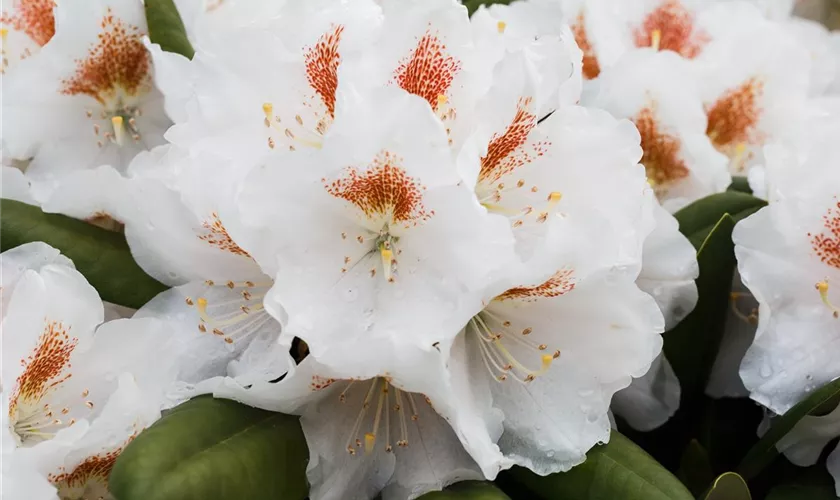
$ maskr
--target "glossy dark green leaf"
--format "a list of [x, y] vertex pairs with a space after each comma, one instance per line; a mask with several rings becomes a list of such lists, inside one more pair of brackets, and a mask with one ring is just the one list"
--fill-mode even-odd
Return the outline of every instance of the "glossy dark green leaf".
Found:
[[734, 176], [731, 184], [727, 190], [730, 191], [735, 191], [744, 193], [748, 194], [752, 194], [752, 190], [749, 185], [747, 178], [742, 176]]
[[690, 442], [686, 448], [683, 454], [677, 476], [693, 494], [698, 495], [707, 489], [709, 485], [713, 482], [715, 475], [711, 464], [709, 455], [705, 448], [695, 439]]
[[187, 37], [186, 30], [183, 22], [173, 0], [144, 0], [147, 23], [151, 41], [160, 45], [162, 50], [180, 54], [192, 60], [194, 50]]
[[503, 4], [509, 4], [513, 0], [466, 0], [462, 2], [467, 8], [470, 15], [471, 15], [482, 5]]
[[751, 496], [749, 488], [743, 478], [734, 472], [728, 472], [719, 476], [710, 487], [708, 492], [703, 496], [703, 500], [751, 500]]
[[307, 446], [297, 417], [257, 409], [227, 400], [199, 397], [177, 407], [137, 437], [118, 458], [111, 473], [109, 484], [112, 493], [118, 500], [207, 500], [262, 499], [303, 500], [307, 495], [308, 489], [305, 472], [308, 457]]
[[779, 455], [775, 444], [792, 430], [801, 419], [808, 415], [821, 415], [830, 411], [840, 403], [840, 379], [836, 379], [810, 394], [807, 398], [796, 405], [783, 415], [775, 419], [770, 428], [753, 448], [745, 456], [738, 467], [738, 472], [746, 478], [751, 479], [759, 473]]
[[28, 242], [42, 241], [56, 248], [73, 261], [76, 267], [97, 290], [103, 300], [134, 308], [140, 307], [167, 287], [146, 274], [136, 263], [122, 234], [106, 230], [66, 216], [44, 213], [37, 207], [3, 198], [0, 202], [0, 247], [4, 251]]
[[582, 500], [693, 500], [693, 496], [681, 482], [643, 450], [614, 430], [608, 444], [595, 447], [588, 454], [586, 461], [568, 472], [541, 477], [524, 468], [514, 468], [510, 474], [520, 483], [540, 499], [551, 500], [559, 499]]
[[700, 274], [697, 280], [699, 299], [694, 311], [676, 327], [664, 335], [664, 351], [681, 384], [682, 394], [681, 402], [702, 397], [721, 338], [729, 304], [729, 295], [733, 273], [735, 268], [735, 259], [731, 234], [736, 221], [726, 213], [718, 222], [698, 250], [698, 261], [700, 268]]
[[740, 220], [754, 213], [767, 204], [766, 202], [749, 194], [735, 191], [726, 192], [712, 195], [696, 201], [677, 212], [675, 216], [679, 223], [681, 232], [698, 248], [706, 239], [711, 231], [718, 223], [724, 214], [730, 214], [736, 223]]
[[451, 486], [442, 491], [427, 494], [420, 497], [421, 500], [510, 500], [508, 496], [497, 487], [491, 483], [478, 481], [464, 481]]

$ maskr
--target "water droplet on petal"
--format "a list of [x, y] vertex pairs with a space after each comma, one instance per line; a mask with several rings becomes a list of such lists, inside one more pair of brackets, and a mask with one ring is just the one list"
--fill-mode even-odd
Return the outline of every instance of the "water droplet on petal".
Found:
[[348, 288], [350, 289], [345, 290], [343, 294], [343, 298], [348, 302], [352, 302], [355, 301], [358, 297], [358, 292], [357, 290], [353, 288]]
[[773, 375], [773, 370], [769, 363], [770, 362], [765, 361], [761, 366], [759, 371], [759, 375], [764, 378], [768, 378]]

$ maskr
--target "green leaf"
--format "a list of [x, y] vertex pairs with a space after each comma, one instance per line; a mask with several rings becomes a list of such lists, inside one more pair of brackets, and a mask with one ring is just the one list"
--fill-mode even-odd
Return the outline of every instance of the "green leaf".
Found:
[[297, 417], [256, 409], [229, 400], [199, 397], [177, 407], [139, 435], [118, 458], [112, 470], [109, 481], [111, 493], [119, 500], [193, 500], [266, 499], [301, 500], [307, 496], [308, 489], [305, 471], [308, 457], [307, 446]]
[[478, 481], [464, 481], [451, 486], [442, 491], [427, 494], [420, 497], [421, 500], [510, 500], [508, 496], [498, 488], [491, 483]]
[[741, 176], [734, 176], [731, 185], [726, 189], [729, 191], [735, 191], [752, 195], [752, 190], [749, 185], [748, 178]]
[[779, 455], [775, 444], [791, 431], [800, 420], [808, 415], [821, 415], [829, 412], [840, 403], [840, 378], [827, 384], [812, 393], [805, 399], [773, 421], [770, 428], [753, 448], [745, 456], [738, 467], [738, 472], [747, 479], [751, 479], [757, 475]]
[[730, 299], [729, 295], [733, 273], [735, 268], [735, 259], [731, 234], [736, 221], [726, 213], [718, 222], [698, 250], [698, 259], [700, 274], [696, 282], [699, 294], [699, 299], [696, 307], [692, 313], [676, 327], [664, 335], [664, 352], [680, 382], [682, 391], [681, 406], [691, 399], [695, 400], [702, 397], [721, 339]]
[[589, 453], [585, 462], [565, 473], [554, 474], [547, 476], [539, 476], [523, 468], [513, 468], [510, 473], [516, 480], [534, 493], [538, 498], [548, 500], [563, 499], [586, 500], [690, 500], [694, 498], [682, 483], [644, 451], [618, 432], [613, 431], [608, 444], [595, 447]]
[[144, 0], [147, 23], [151, 41], [160, 45], [163, 51], [181, 54], [189, 59], [193, 58], [194, 50], [187, 37], [186, 30], [182, 20], [173, 0]]
[[749, 488], [743, 478], [734, 472], [728, 472], [719, 476], [706, 494], [702, 498], [705, 500], [751, 500], [751, 496]]
[[99, 293], [103, 300], [125, 306], [139, 308], [167, 287], [146, 274], [136, 263], [122, 234], [106, 230], [62, 215], [46, 214], [36, 207], [4, 198], [0, 203], [0, 249], [4, 251], [29, 242], [42, 241], [56, 248], [73, 261], [76, 267]]
[[711, 464], [709, 455], [705, 448], [695, 439], [690, 442], [683, 454], [677, 476], [689, 489], [695, 495], [702, 493], [714, 479], [715, 475]]
[[676, 213], [675, 218], [679, 221], [680, 230], [698, 249], [705, 240], [724, 214], [730, 214], [736, 223], [766, 205], [765, 201], [748, 194], [735, 191], [728, 191], [723, 193], [715, 194], [699, 200], [685, 207]]
[[467, 8], [470, 15], [471, 15], [482, 5], [503, 4], [507, 5], [513, 0], [466, 0], [462, 2]]

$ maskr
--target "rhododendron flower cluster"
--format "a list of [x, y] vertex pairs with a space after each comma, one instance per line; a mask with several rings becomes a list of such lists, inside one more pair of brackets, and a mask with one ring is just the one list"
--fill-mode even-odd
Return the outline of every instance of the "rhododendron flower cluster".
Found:
[[[783, 414], [840, 373], [830, 349], [840, 332], [840, 183], [835, 132], [840, 133], [840, 55], [835, 35], [768, 2], [667, 0], [523, 0], [478, 8], [472, 15], [457, 0], [175, 0], [12, 0], [2, 10], [2, 197], [97, 226], [96, 233], [126, 241], [133, 261], [165, 289], [135, 311], [108, 302], [146, 285], [120, 277], [120, 268], [96, 277], [91, 264], [107, 258], [49, 241], [2, 247], [2, 489], [12, 499], [118, 498], [109, 477], [121, 455], [168, 411], [200, 396], [298, 416], [309, 453], [306, 472], [310, 499], [411, 499], [465, 480], [491, 480], [517, 466], [542, 476], [570, 471], [623, 425], [645, 433], [665, 425], [685, 398], [671, 350], [663, 351], [663, 333], [678, 330], [703, 297], [698, 256], [718, 217], [699, 241], [684, 231], [692, 209], [727, 191], [735, 178], [770, 205], [738, 223], [733, 235], [738, 262], [726, 331], [706, 391], [713, 396], [749, 395], [773, 414]], [[798, 465], [813, 465], [827, 442], [840, 434], [834, 411], [810, 427], [805, 419], [780, 447]], [[839, 479], [836, 452], [827, 461]], [[166, 17], [149, 13], [166, 3]]]

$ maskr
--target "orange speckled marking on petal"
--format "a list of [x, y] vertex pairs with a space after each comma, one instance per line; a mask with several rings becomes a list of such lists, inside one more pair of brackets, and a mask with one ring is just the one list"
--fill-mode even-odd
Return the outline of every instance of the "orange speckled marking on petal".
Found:
[[137, 436], [136, 431], [120, 446], [109, 451], [104, 451], [98, 454], [87, 457], [71, 471], [67, 472], [61, 467], [59, 474], [49, 474], [47, 479], [57, 487], [60, 496], [66, 490], [84, 491], [91, 482], [99, 483], [99, 489], [107, 491], [107, 485], [108, 477], [114, 465], [116, 460], [128, 444]]
[[419, 96], [426, 100], [436, 112], [440, 104], [439, 96], [447, 96], [452, 83], [455, 77], [461, 69], [461, 62], [447, 53], [447, 46], [434, 34], [427, 31], [407, 58], [402, 61], [396, 70], [394, 78], [395, 83], [408, 92]]
[[424, 222], [434, 215], [433, 211], [426, 211], [423, 204], [423, 194], [425, 187], [417, 180], [407, 175], [404, 169], [400, 167], [401, 159], [387, 151], [382, 151], [367, 168], [361, 171], [355, 167], [350, 167], [345, 170], [345, 176], [334, 181], [322, 180], [327, 191], [334, 196], [345, 200], [356, 206], [369, 218], [376, 216], [389, 217], [391, 221], [411, 225], [416, 225]]
[[142, 42], [142, 38], [145, 34], [140, 28], [127, 24], [115, 17], [109, 8], [100, 25], [102, 30], [98, 37], [98, 42], [89, 49], [87, 58], [77, 61], [77, 68], [74, 77], [62, 81], [61, 93], [67, 95], [88, 95], [103, 103], [116, 94], [119, 89], [127, 95], [135, 95], [148, 89], [151, 84], [149, 56]]
[[571, 27], [576, 42], [583, 53], [583, 66], [582, 70], [584, 78], [589, 79], [593, 79], [599, 76], [601, 71], [600, 64], [598, 60], [594, 49], [588, 37], [585, 26], [585, 17], [582, 12], [577, 18], [575, 23]]
[[0, 15], [0, 24], [7, 25], [16, 31], [21, 31], [40, 46], [45, 45], [53, 36], [55, 32], [55, 26], [54, 9], [56, 4], [54, 0], [6, 0], [7, 4], [11, 2], [11, 12]]
[[687, 58], [693, 58], [699, 55], [703, 48], [710, 40], [709, 36], [695, 26], [695, 16], [678, 0], [664, 0], [658, 7], [648, 14], [641, 25], [634, 30], [635, 43], [637, 47], [649, 47], [653, 45], [654, 32], [658, 32], [660, 37], [659, 44], [659, 50], [671, 50]]
[[71, 367], [70, 358], [79, 340], [67, 334], [70, 328], [65, 328], [61, 322], [51, 321], [46, 321], [46, 326], [33, 353], [19, 362], [25, 368], [17, 380], [10, 399], [9, 414], [12, 418], [21, 400], [39, 401], [52, 389], [69, 379], [73, 375], [68, 371]]
[[817, 234], [807, 233], [814, 251], [821, 261], [829, 266], [840, 270], [840, 200], [834, 206], [829, 209], [827, 213], [823, 218], [823, 223], [826, 231]]
[[528, 302], [534, 301], [543, 298], [552, 298], [560, 296], [572, 291], [575, 287], [575, 283], [573, 277], [574, 271], [571, 269], [561, 269], [555, 273], [547, 280], [539, 285], [514, 287], [508, 290], [494, 299], [499, 301], [510, 300], [522, 300]]
[[734, 88], [723, 94], [717, 101], [707, 108], [708, 123], [706, 133], [718, 149], [723, 149], [740, 144], [751, 144], [762, 139], [756, 133], [756, 127], [760, 119], [762, 111], [758, 104], [763, 92], [763, 83], [755, 77]]
[[317, 43], [305, 51], [305, 61], [307, 78], [310, 85], [320, 97], [330, 116], [334, 118], [336, 95], [338, 84], [338, 70], [341, 60], [339, 46], [344, 27], [339, 25], [320, 37]]
[[653, 183], [655, 187], [669, 184], [687, 177], [690, 173], [684, 161], [680, 156], [681, 146], [679, 139], [662, 131], [657, 120], [654, 106], [650, 106], [643, 109], [634, 120], [641, 136], [641, 145], [643, 152], [641, 162], [645, 168], [648, 179]]
[[318, 375], [314, 375], [311, 377], [310, 388], [313, 392], [325, 389], [329, 387], [337, 380], [333, 378], [328, 378], [322, 377]]
[[225, 228], [216, 212], [211, 213], [211, 220], [202, 222], [202, 226], [209, 231], [209, 234], [200, 235], [199, 238], [209, 244], [229, 253], [246, 257], [250, 257], [249, 253], [244, 250], [236, 244]]
[[537, 116], [530, 111], [532, 98], [520, 98], [517, 105], [517, 110], [511, 122], [503, 133], [494, 135], [488, 145], [487, 154], [481, 160], [481, 166], [479, 176], [479, 182], [486, 183], [493, 183], [523, 166], [544, 155], [550, 145], [550, 142], [539, 142], [525, 147], [529, 135], [537, 124]]

